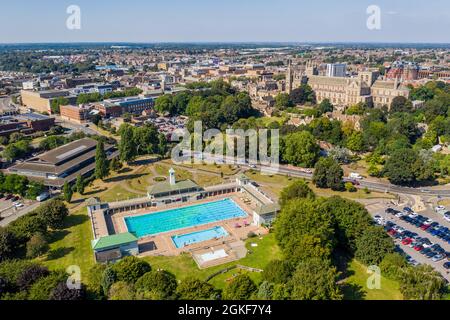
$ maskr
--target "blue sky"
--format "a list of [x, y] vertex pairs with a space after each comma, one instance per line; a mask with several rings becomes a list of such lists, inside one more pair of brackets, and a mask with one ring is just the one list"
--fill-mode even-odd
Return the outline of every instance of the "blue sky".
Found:
[[[450, 0], [235, 0], [129, 0], [125, 1], [107, 0], [42, 0], [38, 1], [22, 0], [2, 1], [0, 15], [0, 43], [45, 42], [168, 42], [256, 42], [260, 41], [299, 42], [441, 42], [450, 43]], [[66, 25], [67, 14], [66, 8], [73, 3], [81, 8], [81, 30], [67, 30]], [[381, 8], [381, 30], [368, 30], [366, 26], [367, 15], [366, 8], [373, 3]]]

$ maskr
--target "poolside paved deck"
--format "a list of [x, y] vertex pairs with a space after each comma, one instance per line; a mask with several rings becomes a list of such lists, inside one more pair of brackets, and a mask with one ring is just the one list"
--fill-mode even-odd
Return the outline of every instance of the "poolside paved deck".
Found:
[[[234, 201], [249, 215], [246, 217], [214, 222], [207, 224], [183, 229], [175, 230], [160, 234], [141, 238], [139, 241], [140, 248], [148, 249], [141, 252], [140, 256], [157, 255], [164, 255], [173, 256], [178, 255], [184, 252], [192, 253], [201, 250], [210, 250], [210, 248], [215, 248], [223, 247], [230, 257], [214, 260], [206, 263], [207, 267], [238, 259], [242, 254], [242, 247], [240, 251], [233, 248], [230, 244], [245, 240], [250, 232], [257, 234], [265, 234], [267, 230], [258, 226], [252, 225], [253, 219], [253, 212], [257, 204], [245, 199], [245, 194], [239, 193], [225, 195], [205, 199], [189, 203], [179, 203], [162, 207], [149, 208], [137, 211], [117, 213], [111, 216], [111, 220], [116, 233], [128, 232], [124, 219], [125, 217], [130, 216], [144, 215], [149, 213], [156, 212], [193, 205], [221, 200], [225, 198], [230, 198]], [[182, 248], [176, 248], [171, 237], [175, 235], [180, 235], [208, 229], [216, 226], [221, 226], [227, 231], [229, 235], [223, 238], [210, 240], [188, 245]]]

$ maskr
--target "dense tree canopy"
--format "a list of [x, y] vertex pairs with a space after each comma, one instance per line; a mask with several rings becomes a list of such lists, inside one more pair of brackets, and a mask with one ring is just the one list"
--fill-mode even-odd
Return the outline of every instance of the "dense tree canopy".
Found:
[[283, 150], [282, 149], [283, 156], [283, 160], [288, 163], [297, 166], [305, 167], [309, 168], [314, 166], [319, 157], [320, 148], [317, 143], [316, 140], [312, 134], [306, 131], [302, 131], [300, 132], [292, 133], [285, 138]]

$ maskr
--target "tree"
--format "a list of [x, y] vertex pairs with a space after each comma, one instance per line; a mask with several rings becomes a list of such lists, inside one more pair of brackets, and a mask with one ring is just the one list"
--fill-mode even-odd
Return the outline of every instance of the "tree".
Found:
[[364, 151], [365, 146], [364, 145], [363, 133], [357, 131], [353, 131], [351, 135], [347, 138], [346, 145], [348, 149], [355, 152], [359, 152]]
[[356, 239], [360, 237], [367, 228], [372, 225], [372, 218], [364, 206], [357, 202], [342, 198], [342, 197], [335, 196], [326, 199], [322, 204], [320, 210], [332, 217], [335, 223], [335, 235], [338, 245], [343, 248], [348, 250], [353, 253], [356, 249], [356, 245], [355, 243]]
[[165, 156], [167, 152], [167, 139], [165, 135], [166, 134], [160, 133], [158, 136], [158, 146], [157, 151], [158, 149], [158, 154], [162, 156]]
[[11, 285], [7, 280], [6, 278], [0, 277], [0, 296], [1, 298], [3, 294], [7, 293], [10, 289]]
[[358, 260], [367, 265], [378, 265], [383, 259], [387, 254], [394, 252], [395, 246], [393, 241], [386, 233], [383, 228], [376, 226], [372, 226], [365, 229], [362, 235], [356, 239], [356, 249], [355, 256]]
[[136, 146], [134, 145], [133, 136], [133, 127], [132, 127], [128, 124], [122, 124], [119, 130], [121, 139], [120, 140], [119, 147], [120, 159], [123, 161], [128, 162], [132, 160], [136, 155]]
[[49, 300], [53, 290], [55, 289], [60, 282], [64, 282], [67, 278], [67, 274], [63, 271], [56, 271], [45, 277], [39, 279], [30, 287], [29, 292], [27, 299], [30, 300]]
[[363, 115], [365, 112], [367, 108], [367, 105], [364, 103], [358, 103], [356, 104], [351, 106], [346, 109], [345, 113], [348, 115]]
[[118, 158], [114, 157], [110, 162], [110, 171], [118, 172], [118, 171], [122, 169], [123, 166], [121, 162], [120, 162]]
[[35, 264], [33, 264], [25, 269], [19, 276], [17, 280], [17, 284], [21, 291], [22, 290], [28, 290], [31, 285], [41, 278], [48, 276], [50, 274], [49, 270], [45, 267]]
[[390, 107], [390, 111], [391, 113], [402, 112], [408, 112], [412, 111], [412, 103], [406, 98], [402, 96], [398, 96], [393, 99]]
[[73, 191], [72, 188], [68, 182], [66, 181], [64, 184], [63, 188], [63, 192], [64, 200], [69, 203], [70, 203], [73, 195]]
[[329, 112], [333, 112], [334, 107], [333, 106], [329, 99], [324, 99], [318, 106], [318, 110], [319, 110], [321, 114], [327, 113]]
[[175, 104], [173, 102], [173, 98], [171, 94], [166, 94], [157, 98], [155, 104], [154, 109], [160, 114], [164, 114], [168, 113], [170, 115], [175, 115], [177, 111], [176, 108]]
[[1, 227], [0, 228], [0, 262], [7, 259], [11, 257], [11, 256], [14, 251], [16, 239], [14, 233], [13, 233], [8, 229]]
[[304, 259], [320, 256], [328, 257], [334, 245], [334, 223], [331, 216], [323, 212], [320, 207], [323, 200], [300, 199], [296, 199], [290, 201], [282, 207], [282, 209], [275, 222], [275, 236], [280, 247], [285, 257], [295, 264]]
[[175, 276], [170, 273], [166, 271], [150, 271], [145, 274], [136, 281], [135, 286], [136, 291], [136, 295], [139, 299], [162, 300], [171, 300], [175, 298], [175, 293], [177, 286], [177, 282]]
[[84, 193], [85, 185], [85, 183], [82, 176], [79, 174], [77, 177], [75, 187], [77, 192], [81, 195], [85, 194]]
[[99, 140], [97, 144], [96, 150], [95, 161], [96, 164], [95, 169], [95, 175], [97, 179], [102, 179], [102, 180], [109, 175], [109, 169], [107, 157], [104, 149], [104, 145], [103, 141]]
[[57, 285], [52, 291], [50, 295], [50, 300], [72, 301], [80, 300], [84, 300], [86, 296], [86, 294], [85, 289], [83, 283], [79, 289], [71, 288], [68, 287], [65, 281], [63, 281], [57, 284]]
[[31, 181], [28, 186], [28, 189], [26, 193], [26, 198], [34, 200], [36, 199], [36, 197], [43, 193], [46, 189], [44, 185], [42, 183]]
[[46, 221], [39, 215], [40, 207], [38, 209], [30, 213], [19, 218], [8, 225], [8, 230], [14, 234], [15, 240], [19, 246], [26, 243], [31, 237], [37, 233], [46, 233], [48, 225]]
[[151, 271], [150, 265], [145, 261], [138, 258], [134, 256], [127, 256], [112, 266], [117, 276], [117, 280], [121, 281], [125, 281], [130, 283], [134, 283], [142, 276], [146, 273]]
[[68, 210], [64, 202], [58, 199], [52, 199], [38, 209], [38, 216], [44, 221], [45, 221], [48, 226], [53, 229], [62, 229], [64, 226], [64, 220], [68, 215]]
[[95, 264], [95, 265], [91, 267], [88, 271], [87, 276], [87, 289], [96, 299], [100, 299], [105, 296], [106, 296], [110, 286], [107, 287], [106, 294], [105, 295], [102, 285], [103, 276], [105, 271], [108, 267], [106, 264]]
[[344, 185], [345, 188], [347, 192], [356, 192], [357, 190], [353, 183], [351, 182], [346, 182]]
[[319, 156], [320, 148], [316, 142], [316, 140], [312, 134], [306, 131], [301, 131], [289, 135], [285, 138], [283, 154], [283, 159], [288, 163], [296, 166], [309, 167], [313, 167], [317, 160]]
[[403, 295], [404, 299], [421, 300], [440, 300], [445, 290], [446, 284], [445, 279], [438, 272], [434, 270], [432, 266], [426, 264], [412, 267], [403, 268], [400, 277], [400, 290]]
[[301, 198], [313, 199], [315, 198], [315, 194], [314, 193], [309, 187], [305, 180], [297, 180], [287, 187], [282, 190], [281, 193], [279, 202], [282, 206], [286, 204], [289, 200]]
[[284, 260], [271, 260], [266, 266], [262, 274], [262, 279], [270, 283], [279, 284], [283, 284], [287, 283], [290, 279], [295, 269], [292, 264], [288, 261]]
[[391, 183], [399, 185], [409, 185], [419, 181], [425, 181], [433, 178], [434, 174], [432, 166], [419, 156], [417, 152], [412, 149], [404, 148], [400, 149], [394, 150], [386, 162], [384, 169], [384, 173]]
[[279, 93], [275, 98], [275, 108], [282, 110], [292, 107], [293, 105], [292, 100], [291, 102], [289, 94], [285, 93]]
[[343, 175], [343, 171], [337, 161], [329, 157], [319, 159], [315, 166], [315, 170], [313, 176], [313, 182], [317, 187], [322, 188], [330, 188], [334, 190], [342, 190], [343, 186], [343, 181], [342, 183]]
[[60, 114], [60, 106], [63, 105], [67, 105], [69, 104], [69, 100], [67, 98], [63, 97], [58, 97], [58, 98], [51, 100], [50, 106], [51, 108], [51, 113], [54, 114]]
[[107, 296], [112, 285], [117, 281], [117, 277], [116, 273], [113, 268], [114, 267], [108, 266], [103, 272], [102, 274], [101, 283], [102, 290], [104, 295]]
[[313, 258], [301, 262], [298, 267], [292, 278], [292, 291], [291, 298], [297, 300], [341, 300], [343, 297], [337, 284], [338, 274], [335, 267], [331, 266], [329, 261], [324, 260], [317, 258]]
[[351, 155], [348, 149], [342, 147], [336, 146], [329, 151], [328, 156], [332, 158], [338, 162], [340, 164], [347, 164], [351, 162]]
[[316, 101], [316, 97], [314, 92], [310, 86], [305, 84], [303, 84], [298, 88], [293, 90], [290, 94], [290, 100], [295, 104], [301, 104], [310, 103], [314, 104]]
[[271, 300], [273, 297], [274, 293], [274, 289], [275, 285], [274, 284], [267, 281], [263, 281], [259, 286], [257, 291], [256, 294], [256, 298], [260, 300]]
[[28, 185], [29, 183], [28, 179], [24, 176], [20, 176], [15, 174], [10, 174], [12, 175], [7, 175], [4, 179], [2, 187], [3, 190], [24, 196], [26, 193], [28, 189]]
[[8, 144], [3, 151], [2, 154], [4, 158], [10, 161], [13, 161], [17, 159], [25, 157], [25, 156], [31, 152], [32, 148], [29, 140], [20, 140], [19, 142], [13, 143]]
[[27, 257], [32, 259], [40, 256], [46, 252], [49, 248], [48, 242], [43, 234], [39, 233], [37, 233], [27, 242], [26, 247], [26, 255]]
[[246, 274], [242, 274], [234, 278], [225, 288], [223, 292], [223, 298], [226, 300], [248, 300], [257, 289], [256, 285], [250, 277]]
[[187, 278], [180, 283], [177, 288], [177, 292], [181, 300], [209, 300], [216, 299], [218, 294], [213, 286], [207, 282], [198, 279], [192, 278]]
[[403, 268], [407, 267], [407, 262], [404, 256], [398, 253], [388, 253], [390, 254], [386, 254], [380, 264], [380, 269], [382, 273], [382, 274], [391, 279], [398, 280], [399, 280], [400, 276], [401, 273]]
[[135, 296], [134, 288], [133, 284], [123, 281], [118, 281], [112, 285], [109, 291], [109, 299], [112, 300], [134, 300]]

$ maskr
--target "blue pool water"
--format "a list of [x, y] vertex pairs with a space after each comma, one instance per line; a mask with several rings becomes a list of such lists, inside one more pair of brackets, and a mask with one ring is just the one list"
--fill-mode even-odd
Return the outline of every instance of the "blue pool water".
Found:
[[138, 237], [142, 237], [195, 226], [236, 218], [246, 217], [247, 215], [235, 202], [230, 199], [224, 199], [222, 200], [174, 209], [146, 214], [146, 215], [126, 217], [125, 222], [129, 232], [133, 233]]
[[229, 235], [223, 227], [217, 226], [214, 228], [191, 233], [182, 235], [176, 235], [171, 237], [177, 249], [178, 248], [182, 248], [187, 245], [205, 241], [213, 239], [223, 238]]

